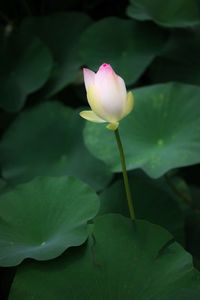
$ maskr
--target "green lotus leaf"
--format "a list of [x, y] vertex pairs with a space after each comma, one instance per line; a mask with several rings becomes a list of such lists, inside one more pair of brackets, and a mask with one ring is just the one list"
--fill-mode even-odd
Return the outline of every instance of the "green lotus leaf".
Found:
[[58, 178], [48, 177], [39, 177], [25, 184], [18, 185], [10, 191], [0, 196], [0, 266], [13, 266], [18, 264], [26, 258], [33, 258], [39, 260], [46, 260], [54, 258], [58, 256], [68, 248], [82, 244], [86, 239], [88, 235], [87, 226], [87, 221], [93, 218], [98, 211], [99, 203], [97, 196], [88, 186], [73, 178], [62, 177]]
[[[200, 162], [200, 108], [199, 104], [200, 88], [195, 86], [175, 83], [169, 83], [167, 84], [160, 84], [136, 89], [133, 91], [135, 98], [135, 108], [129, 116], [120, 123], [120, 130], [127, 163], [127, 169], [131, 170], [139, 168], [143, 169], [150, 177], [157, 178], [161, 176], [171, 169], [195, 164]], [[101, 125], [88, 122], [85, 129], [85, 141], [90, 151], [97, 157], [106, 163], [114, 173], [121, 171], [121, 167], [114, 134], [106, 129], [105, 125]]]
[[53, 64], [53, 59], [51, 53], [45, 44], [41, 40], [36, 37], [31, 36], [23, 31], [21, 27], [8, 34], [5, 29], [0, 35], [1, 48], [0, 51], [0, 107], [9, 112], [16, 112], [22, 108], [28, 95], [42, 87], [50, 75]]
[[101, 189], [111, 179], [111, 174], [103, 163], [91, 155], [84, 144], [82, 136], [82, 129], [84, 124], [77, 111], [67, 107], [55, 101], [40, 104], [31, 109], [25, 111], [18, 116], [5, 133], [0, 144], [0, 163], [2, 167], [3, 178], [12, 184], [28, 181], [36, 176], [57, 176], [70, 175], [78, 178], [86, 182], [96, 189]]
[[[184, 215], [179, 205], [178, 199], [166, 182], [164, 178], [153, 180], [143, 174], [133, 174], [136, 172], [131, 172], [129, 175], [129, 181], [136, 217], [139, 219], [143, 219], [163, 227], [170, 231], [178, 241], [184, 241]], [[100, 209], [99, 214], [101, 215], [111, 213], [118, 213], [128, 217], [130, 216], [129, 213], [123, 180], [119, 180], [107, 188], [100, 194]]]
[[39, 17], [35, 17], [27, 18], [23, 21], [22, 26], [27, 33], [38, 36], [49, 48], [53, 54], [54, 62], [54, 66], [51, 75], [50, 79], [41, 91], [44, 96], [51, 96], [55, 94], [62, 89], [67, 85], [75, 81], [78, 75], [80, 68], [84, 63], [81, 59], [79, 53], [79, 49], [78, 45], [80, 37], [82, 33], [85, 29], [91, 23], [91, 19], [85, 14], [80, 12], [64, 12], [60, 13], [55, 13], [51, 15]]
[[9, 300], [24, 300], [35, 299], [39, 300], [90, 299], [101, 300], [106, 299], [121, 299], [130, 300], [135, 299], [146, 300], [150, 299], [155, 300], [198, 300], [200, 295], [199, 281], [200, 275], [192, 266], [192, 257], [178, 244], [172, 241], [172, 237], [167, 231], [158, 226], [145, 221], [136, 221], [134, 225], [129, 219], [118, 215], [106, 215], [96, 219], [94, 226], [93, 234], [90, 238], [87, 247], [83, 247], [69, 251], [59, 259], [41, 264], [37, 262], [31, 262], [19, 267], [11, 289]]
[[152, 80], [157, 83], [164, 82], [175, 81], [187, 83], [196, 85], [200, 85], [200, 71], [199, 73], [200, 65], [199, 55], [200, 49], [200, 30], [199, 26], [193, 29], [191, 33], [191, 30], [185, 31], [172, 32], [168, 41], [159, 57], [157, 57], [151, 65], [149, 73]]
[[146, 25], [130, 20], [125, 20], [114, 17], [109, 17], [95, 23], [85, 30], [80, 40], [80, 53], [85, 65], [96, 71], [103, 62], [110, 63], [117, 73], [124, 78], [127, 84], [130, 84], [136, 82], [153, 60], [157, 54], [161, 51], [165, 41], [165, 33], [153, 24]]

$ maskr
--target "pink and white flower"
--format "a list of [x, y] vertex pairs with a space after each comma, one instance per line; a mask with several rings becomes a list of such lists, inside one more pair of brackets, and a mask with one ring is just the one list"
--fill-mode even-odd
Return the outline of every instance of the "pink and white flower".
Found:
[[92, 110], [86, 111], [81, 111], [80, 116], [90, 121], [99, 123], [108, 122], [107, 128], [112, 130], [116, 130], [119, 125], [119, 121], [129, 114], [133, 110], [134, 101], [132, 92], [127, 92], [126, 87], [124, 81], [121, 77], [117, 75], [109, 64], [104, 63], [100, 67], [97, 73], [85, 68], [83, 69], [85, 88], [86, 86], [87, 96], [88, 102]]

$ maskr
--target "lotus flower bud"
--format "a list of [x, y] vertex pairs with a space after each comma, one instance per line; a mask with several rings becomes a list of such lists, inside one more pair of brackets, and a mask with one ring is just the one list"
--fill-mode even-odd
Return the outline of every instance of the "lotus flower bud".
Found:
[[129, 114], [132, 111], [134, 102], [132, 92], [127, 92], [126, 87], [124, 81], [121, 77], [117, 75], [109, 64], [104, 63], [100, 67], [97, 73], [85, 68], [83, 69], [85, 88], [86, 86], [87, 96], [88, 102], [92, 110], [86, 111], [81, 111], [80, 116], [90, 121], [99, 123], [108, 122], [107, 128], [111, 130], [116, 130], [119, 125], [119, 121]]

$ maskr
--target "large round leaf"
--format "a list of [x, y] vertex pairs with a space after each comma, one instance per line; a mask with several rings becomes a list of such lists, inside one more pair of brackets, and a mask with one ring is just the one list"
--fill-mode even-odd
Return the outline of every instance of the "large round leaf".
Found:
[[[169, 83], [140, 88], [133, 91], [135, 96], [135, 108], [131, 114], [120, 123], [120, 130], [126, 158], [128, 170], [141, 168], [150, 176], [154, 178], [159, 177], [171, 169], [194, 164], [200, 162], [200, 107], [199, 103], [200, 93], [200, 88], [193, 86], [173, 83]], [[88, 122], [85, 131], [85, 140], [88, 147], [94, 155], [106, 162], [114, 173], [121, 170], [119, 156], [113, 132], [108, 131], [104, 125], [95, 124]]]
[[67, 13], [58, 13], [43, 17], [34, 17], [25, 19], [22, 25], [25, 31], [30, 33], [29, 34], [37, 35], [51, 50], [54, 58], [54, 68], [50, 79], [44, 88], [43, 92], [46, 96], [50, 96], [55, 93], [59, 91], [68, 84], [74, 81], [81, 66], [84, 62], [80, 58], [79, 53], [79, 49], [78, 44], [80, 36], [85, 28], [91, 23], [90, 18], [86, 15], [82, 13], [78, 12], [71, 12]]
[[0, 144], [0, 161], [2, 168], [3, 178], [12, 183], [16, 183], [26, 181], [39, 175], [51, 175], [55, 176], [68, 175], [73, 175], [88, 183], [97, 189], [102, 188], [109, 180], [111, 175], [104, 164], [91, 155], [84, 145], [82, 135], [82, 129], [84, 124], [77, 111], [64, 106], [58, 102], [46, 102], [34, 108], [21, 113], [5, 134]]
[[[176, 195], [174, 195], [164, 179], [153, 180], [144, 175], [137, 176], [133, 173], [129, 174], [129, 179], [131, 191], [135, 213], [137, 218], [146, 220], [164, 227], [168, 230], [180, 241], [184, 241], [184, 216], [182, 211], [178, 203]], [[121, 180], [116, 182], [112, 185], [103, 191], [100, 196], [100, 209], [99, 214], [115, 213], [119, 213], [129, 217], [129, 214], [126, 196], [123, 181]]]
[[60, 178], [40, 177], [26, 184], [20, 185], [11, 191], [0, 196], [0, 266], [11, 266], [19, 264], [22, 260], [28, 257], [40, 260], [48, 260], [56, 257], [69, 247], [82, 244], [87, 239], [87, 221], [94, 217], [98, 210], [99, 203], [96, 194], [86, 185], [73, 178], [68, 178], [64, 177]]
[[170, 0], [166, 1], [154, 0], [148, 1], [150, 0], [130, 0], [130, 4], [127, 11], [128, 15], [133, 18], [139, 20], [143, 21], [148, 20], [152, 20], [158, 24], [163, 26], [170, 27], [183, 27], [196, 25], [200, 23], [200, 13], [198, 5], [196, 0]]
[[198, 300], [200, 295], [199, 283], [200, 275], [192, 268], [192, 258], [179, 244], [171, 242], [172, 236], [166, 231], [160, 227], [144, 221], [137, 221], [134, 225], [129, 219], [116, 215], [106, 215], [96, 220], [94, 230], [86, 249], [84, 248], [74, 251], [70, 250], [66, 255], [54, 261], [43, 264], [35, 263], [30, 263], [21, 267], [16, 276], [11, 291], [9, 300], [27, 300], [31, 299], [44, 300], [53, 300], [78, 299], [87, 300], [91, 299], [100, 300], [122, 299], [127, 300], [137, 299], [144, 300]]
[[37, 38], [24, 33], [22, 29], [20, 28], [6, 36], [6, 32], [1, 32], [0, 40], [1, 44], [0, 55], [0, 107], [10, 112], [14, 112], [20, 110], [23, 106], [28, 95], [40, 88], [47, 80], [51, 71], [53, 63], [51, 53], [44, 43]]
[[110, 63], [115, 69], [125, 80], [127, 84], [135, 82], [143, 73], [155, 57], [161, 50], [165, 39], [164, 33], [157, 27], [152, 24], [146, 26], [137, 22], [129, 20], [124, 20], [112, 17], [107, 18], [97, 22], [86, 30], [83, 34], [80, 43], [80, 53], [85, 64], [89, 67], [95, 70], [104, 62]]

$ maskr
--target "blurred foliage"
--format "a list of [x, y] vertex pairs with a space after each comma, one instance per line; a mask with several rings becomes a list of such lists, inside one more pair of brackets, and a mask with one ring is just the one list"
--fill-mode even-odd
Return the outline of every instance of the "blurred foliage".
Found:
[[130, 0], [130, 5], [128, 6], [127, 13], [132, 18], [142, 21], [148, 20], [152, 20], [159, 25], [173, 28], [178, 27], [183, 27], [190, 26], [199, 25], [200, 12], [198, 8], [198, 4], [196, 0], [169, 0], [165, 2], [154, 0], [150, 1], [146, 0]]
[[[200, 274], [193, 266], [200, 270], [200, 70], [200, 0], [170, 0], [166, 2], [159, 0], [56, 0], [5, 0], [0, 2], [0, 167], [1, 171], [0, 190], [0, 299], [19, 300], [111, 299], [200, 300]], [[113, 135], [102, 125], [87, 123], [79, 117], [79, 111], [87, 104], [81, 68], [86, 67], [96, 71], [103, 62], [110, 63], [116, 72], [124, 79], [129, 90], [133, 91], [135, 98], [135, 110], [119, 124], [124, 146], [137, 219], [134, 224], [130, 223], [126, 202], [118, 153]]]

